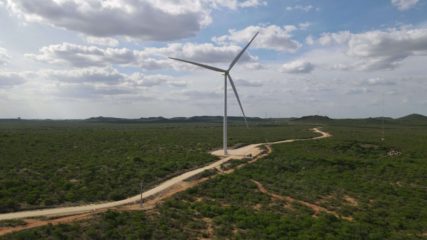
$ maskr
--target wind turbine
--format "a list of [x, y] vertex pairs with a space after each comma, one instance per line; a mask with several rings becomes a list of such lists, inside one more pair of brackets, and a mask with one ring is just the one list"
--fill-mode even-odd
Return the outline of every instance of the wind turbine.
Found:
[[243, 115], [246, 126], [248, 127], [246, 116], [239, 97], [237, 90], [230, 74], [231, 70], [241, 57], [246, 50], [255, 39], [259, 32], [257, 32], [252, 38], [249, 42], [239, 53], [230, 64], [228, 69], [226, 70], [211, 66], [191, 61], [175, 58], [169, 57], [171, 59], [191, 64], [208, 69], [213, 71], [220, 72], [224, 74], [224, 107], [223, 128], [223, 143], [224, 155], [228, 155], [227, 148], [227, 80], [229, 80]]

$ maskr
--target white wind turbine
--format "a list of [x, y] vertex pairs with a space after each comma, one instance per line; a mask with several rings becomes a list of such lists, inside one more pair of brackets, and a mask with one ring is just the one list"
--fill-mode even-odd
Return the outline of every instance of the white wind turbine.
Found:
[[241, 51], [235, 58], [231, 63], [228, 69], [226, 70], [211, 66], [191, 61], [175, 58], [169, 58], [171, 59], [191, 64], [211, 70], [223, 73], [225, 77], [224, 82], [224, 108], [223, 129], [223, 143], [224, 155], [227, 155], [227, 99], [227, 79], [229, 80], [238, 102], [244, 118], [246, 126], [248, 126], [245, 114], [238, 94], [237, 90], [230, 74], [231, 70], [237, 62], [259, 33], [257, 32], [250, 41]]

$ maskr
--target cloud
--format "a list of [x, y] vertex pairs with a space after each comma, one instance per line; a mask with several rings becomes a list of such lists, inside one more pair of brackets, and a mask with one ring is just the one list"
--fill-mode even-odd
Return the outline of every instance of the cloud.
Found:
[[25, 77], [26, 73], [7, 72], [0, 72], [0, 88], [6, 88], [11, 87], [25, 83], [26, 81]]
[[3, 48], [0, 47], [0, 66], [6, 65], [6, 64], [9, 60], [10, 58], [8, 54], [7, 55], [7, 50]]
[[235, 82], [237, 86], [252, 87], [261, 87], [263, 85], [262, 82], [258, 81], [250, 81], [243, 79], [236, 79]]
[[152, 87], [166, 84], [170, 86], [179, 87], [184, 86], [186, 82], [176, 80], [173, 76], [157, 74], [153, 75], [144, 74], [140, 72], [136, 72], [131, 74], [119, 73], [116, 69], [109, 67], [103, 68], [94, 67], [90, 68], [85, 68], [69, 70], [43, 70], [33, 73], [39, 78], [51, 81], [54, 81], [63, 83], [78, 84], [107, 85], [111, 86], [124, 85], [131, 87]]
[[78, 67], [99, 66], [104, 66], [110, 64], [125, 64], [136, 63], [138, 59], [138, 51], [134, 51], [126, 48], [103, 48], [92, 46], [86, 46], [67, 43], [60, 44], [43, 47], [39, 50], [39, 54], [26, 54], [27, 57], [40, 61], [53, 64], [60, 63], [67, 63], [72, 66]]
[[197, 90], [184, 90], [180, 93], [183, 95], [188, 98], [192, 99], [203, 100], [219, 99], [223, 98], [222, 93], [215, 91]]
[[325, 46], [335, 44], [343, 44], [348, 42], [352, 36], [352, 34], [348, 31], [340, 31], [342, 32], [332, 33], [322, 33], [320, 38], [317, 41], [320, 45]]
[[307, 45], [311, 46], [315, 44], [315, 39], [314, 41], [313, 36], [310, 35], [306, 37], [305, 42]]
[[[185, 44], [173, 44], [168, 47], [165, 52], [169, 54], [169, 56], [173, 56], [181, 58], [190, 59], [195, 61], [211, 63], [228, 63], [232, 61], [241, 50], [241, 47], [234, 45], [220, 46], [216, 46], [212, 44], [208, 43], [200, 44], [187, 43]], [[240, 61], [245, 62], [253, 61], [257, 58], [251, 56], [246, 52], [242, 57]], [[164, 51], [161, 48], [159, 51], [160, 52]]]
[[296, 5], [292, 6], [287, 6], [286, 9], [288, 11], [296, 11], [294, 10], [308, 12], [316, 10], [317, 11], [320, 9], [318, 8], [317, 8], [312, 5]]
[[345, 94], [352, 95], [358, 95], [370, 93], [373, 91], [367, 88], [351, 88], [353, 89], [349, 89], [345, 91]]
[[365, 85], [372, 86], [389, 86], [396, 85], [396, 82], [392, 81], [389, 79], [385, 79], [378, 77], [372, 77], [374, 78], [369, 78], [365, 80], [356, 82], [358, 85], [362, 85], [367, 86]]
[[243, 65], [246, 68], [244, 69], [253, 70], [258, 70], [265, 69], [265, 66], [258, 62], [249, 62]]
[[185, 87], [188, 83], [184, 81], [180, 81], [171, 76], [159, 74], [153, 75], [146, 75], [142, 73], [134, 73], [130, 75], [129, 75], [127, 79], [127, 82], [134, 86], [151, 87], [163, 85], [166, 85], [174, 87]]
[[108, 37], [103, 38], [97, 37], [88, 36], [84, 38], [90, 44], [98, 45], [103, 46], [114, 47], [118, 45], [119, 45], [119, 41], [117, 39]]
[[235, 30], [230, 30], [228, 35], [224, 35], [219, 37], [214, 37], [212, 41], [222, 44], [236, 43], [245, 44], [253, 37], [256, 32], [260, 32], [259, 36], [254, 40], [253, 47], [255, 48], [272, 49], [272, 50], [293, 52], [300, 48], [302, 44], [292, 38], [292, 32], [298, 30], [298, 27], [291, 25], [282, 26], [272, 25], [267, 26], [249, 26], [239, 31]]
[[169, 81], [168, 80], [168, 85], [174, 87], [180, 88], [188, 86], [187, 82], [183, 81], [173, 80]]
[[360, 34], [354, 34], [349, 41], [348, 46], [348, 53], [350, 56], [354, 56], [365, 60], [361, 65], [363, 69], [371, 70], [386, 69], [392, 69], [398, 66], [402, 61], [410, 56], [417, 55], [427, 55], [427, 28], [422, 29], [404, 29], [398, 30], [394, 29], [387, 31], [373, 31]]
[[56, 95], [60, 97], [75, 98], [79, 99], [90, 98], [121, 95], [134, 94], [136, 89], [132, 89], [124, 87], [100, 85], [80, 84], [66, 84], [64, 85], [59, 85], [56, 90]]
[[[168, 92], [172, 92], [176, 89], [181, 89], [187, 85], [187, 81], [174, 76], [164, 75], [155, 75], [145, 74], [138, 72], [130, 74], [122, 73], [111, 67], [103, 68], [92, 67], [94, 68], [83, 68], [67, 70], [59, 70], [45, 69], [36, 71], [16, 72], [0, 72], [0, 91], [7, 88], [7, 91], [3, 91], [3, 95], [6, 94], [15, 98], [24, 98], [31, 99], [36, 96], [51, 101], [56, 98], [63, 99], [85, 101], [89, 99], [113, 98], [117, 100], [135, 99], [133, 100], [150, 100], [154, 99], [161, 100], [163, 96], [169, 96]], [[23, 85], [18, 87], [13, 86]]]
[[404, 11], [414, 7], [419, 1], [420, 0], [391, 0], [391, 4], [399, 10], [402, 11]]
[[349, 70], [353, 70], [358, 66], [354, 64], [345, 64], [341, 63], [337, 63], [335, 64], [330, 65], [332, 66], [328, 66], [328, 69], [334, 70], [345, 71]]
[[[148, 48], [141, 50], [133, 50], [125, 48], [106, 48], [73, 44], [69, 43], [63, 43], [61, 44], [51, 45], [41, 48], [38, 54], [26, 54], [26, 57], [39, 61], [54, 64], [67, 64], [75, 67], [108, 66], [112, 65], [137, 66], [146, 69], [154, 69], [169, 68], [181, 66], [182, 65], [170, 60], [166, 57], [176, 57], [190, 59], [196, 61], [210, 63], [218, 63], [229, 62], [240, 52], [241, 48], [235, 45], [223, 46], [216, 46], [209, 43], [201, 44], [187, 43], [183, 44], [179, 43], [173, 44], [169, 44], [165, 47], [155, 48]], [[256, 59], [248, 54], [244, 54], [241, 61], [246, 62], [254, 61]]]
[[340, 63], [336, 63], [340, 68], [345, 69], [352, 68], [360, 70], [374, 70], [393, 69], [399, 66], [403, 60], [412, 56], [427, 55], [427, 28], [415, 28], [411, 29], [405, 28], [399, 29], [378, 30], [359, 33], [352, 33], [348, 31], [344, 31], [335, 33], [323, 33], [315, 42], [320, 45], [325, 46], [341, 46], [348, 57], [354, 58], [354, 63], [350, 65], [344, 65]]
[[129, 78], [134, 85], [139, 86], [151, 87], [160, 85], [168, 81], [170, 77], [168, 76], [163, 75], [159, 75], [145, 76], [144, 74], [140, 73], [135, 73], [131, 75], [130, 74]]
[[61, 82], [74, 83], [101, 83], [109, 85], [113, 85], [117, 84], [125, 79], [125, 76], [114, 69], [110, 68], [83, 68], [85, 69], [63, 70], [48, 70], [40, 71], [41, 77], [47, 79]]
[[302, 22], [304, 23], [299, 23], [298, 26], [299, 29], [302, 30], [306, 30], [313, 24], [309, 22]]
[[302, 74], [311, 73], [315, 68], [315, 66], [311, 63], [304, 60], [298, 60], [288, 63], [282, 65], [281, 70], [282, 72], [296, 74]]
[[211, 18], [210, 13], [213, 6], [224, 7], [235, 9], [245, 7], [255, 7], [266, 3], [264, 1], [254, 0], [239, 1], [219, 0], [120, 0], [91, 0], [91, 1], [79, 0], [6, 0], [7, 8], [14, 14], [22, 18], [28, 22], [37, 22], [47, 24], [56, 27], [85, 34], [90, 36], [105, 37], [123, 36], [142, 40], [167, 41], [195, 36], [201, 29], [211, 23]]
[[162, 1], [150, 0], [124, 0], [120, 1], [112, 0], [107, 1], [99, 0], [86, 1], [82, 0], [7, 0], [7, 6], [13, 13], [20, 16], [29, 22], [39, 22], [92, 36], [102, 37], [123, 36], [135, 38], [142, 40], [155, 40], [164, 41], [193, 36], [203, 27], [210, 23], [209, 11], [205, 10], [201, 1], [179, 0], [180, 1], [166, 0]]
[[245, 8], [252, 7], [263, 6], [267, 5], [267, 2], [262, 0], [245, 0], [241, 1], [235, 0], [212, 0], [210, 1], [213, 7], [226, 7], [232, 9]]

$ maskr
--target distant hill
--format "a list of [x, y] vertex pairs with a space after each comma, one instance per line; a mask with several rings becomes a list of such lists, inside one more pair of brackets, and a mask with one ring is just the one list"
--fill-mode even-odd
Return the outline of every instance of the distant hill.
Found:
[[413, 113], [415, 114], [410, 114], [406, 116], [396, 119], [396, 122], [404, 124], [409, 124], [422, 125], [426, 125], [427, 123], [427, 117], [423, 115]]
[[109, 117], [104, 117], [101, 116], [97, 117], [93, 117], [85, 120], [88, 121], [98, 122], [100, 121], [107, 122], [111, 122], [123, 120], [124, 119], [119, 118]]
[[[307, 123], [311, 124], [322, 123], [326, 124], [332, 122], [336, 124], [343, 123], [352, 123], [379, 124], [385, 123], [386, 124], [390, 124], [427, 125], [427, 116], [419, 114], [412, 114], [399, 118], [381, 117], [360, 118], [342, 119], [332, 119], [327, 116], [313, 115], [305, 116], [297, 118], [269, 118], [249, 117], [246, 119], [250, 122], [254, 122], [258, 124], [272, 124], [293, 122], [296, 123]], [[100, 116], [98, 117], [93, 117], [86, 119], [64, 119], [60, 120], [50, 119], [22, 119], [18, 118], [0, 119], [0, 123], [13, 122], [19, 122], [23, 123], [28, 122], [82, 122], [105, 123], [199, 123], [222, 123], [224, 117], [220, 116], [204, 116], [178, 117], [166, 118], [161, 116], [155, 117], [146, 117], [131, 119], [126, 118], [108, 117]], [[227, 120], [231, 123], [236, 123], [240, 124], [244, 122], [243, 116], [229, 116]]]
[[410, 121], [427, 121], [427, 116], [426, 116], [419, 114], [411, 114], [397, 119], [397, 120]]
[[309, 115], [311, 116], [304, 116], [299, 118], [295, 118], [291, 119], [291, 121], [300, 122], [317, 122], [315, 123], [322, 122], [328, 122], [333, 120], [327, 116], [313, 115]]
[[373, 117], [369, 118], [363, 119], [365, 123], [379, 124], [384, 123], [390, 123], [394, 121], [394, 119], [389, 117], [374, 117], [372, 118]]
[[[105, 117], [99, 116], [101, 117], [92, 117], [83, 121], [94, 122], [119, 123], [168, 123], [191, 122], [209, 122], [218, 123], [223, 121], [223, 116], [204, 116], [182, 117], [175, 117], [171, 118], [159, 117], [153, 117], [134, 119], [117, 118], [111, 117]], [[228, 119], [229, 122], [242, 122], [244, 121], [243, 117], [230, 116]], [[259, 122], [264, 120], [262, 118], [254, 117], [248, 117], [247, 120], [250, 121], [255, 121]]]

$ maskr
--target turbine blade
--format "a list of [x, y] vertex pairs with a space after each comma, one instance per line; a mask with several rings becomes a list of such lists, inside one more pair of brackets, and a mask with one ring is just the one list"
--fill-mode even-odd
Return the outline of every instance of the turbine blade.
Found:
[[253, 41], [259, 33], [260, 32], [257, 32], [250, 41], [241, 51], [235, 58], [231, 64], [230, 65], [228, 71], [230, 71], [240, 58], [243, 54]]
[[245, 123], [247, 128], [249, 128], [248, 125], [245, 113], [239, 97], [237, 90], [233, 81], [231, 77], [231, 75], [227, 74], [229, 75], [227, 75], [231, 85], [236, 97], [241, 110], [244, 118]]
[[176, 58], [169, 57], [169, 58], [174, 60], [183, 62], [199, 66], [200, 67], [206, 68], [211, 70], [224, 73], [225, 72], [226, 72], [225, 70], [211, 66], [203, 64], [190, 61]]

